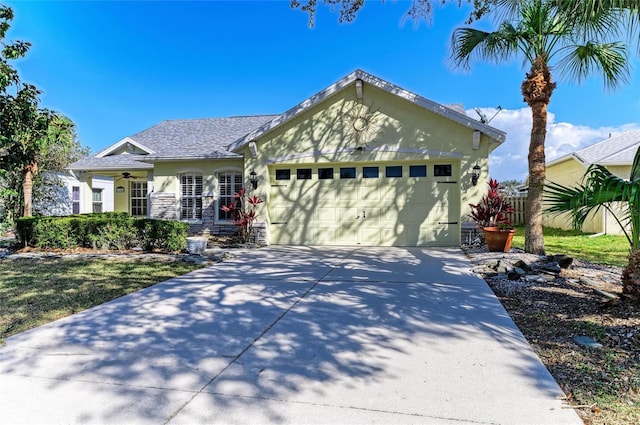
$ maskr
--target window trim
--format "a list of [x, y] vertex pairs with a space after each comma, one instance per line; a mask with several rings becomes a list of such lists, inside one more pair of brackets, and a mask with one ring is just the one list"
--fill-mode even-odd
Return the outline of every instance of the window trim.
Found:
[[[104, 205], [103, 188], [92, 188], [92, 212], [95, 213], [100, 213], [104, 212]], [[99, 200], [96, 200], [96, 195], [99, 195]], [[99, 206], [99, 211], [96, 211], [96, 206]]]
[[[376, 179], [380, 177], [380, 173], [379, 166], [363, 166], [362, 169], [362, 173], [363, 179]], [[375, 169], [375, 175], [367, 175], [367, 172], [371, 172], [374, 171]]]
[[[318, 174], [318, 180], [333, 180], [334, 178], [334, 167], [319, 167], [317, 172]], [[321, 174], [321, 169], [324, 173], [328, 173], [326, 174]]]
[[[274, 177], [276, 181], [286, 181], [291, 179], [291, 169], [287, 169], [281, 168], [283, 169], [276, 169], [275, 171], [275, 175]], [[278, 176], [279, 172], [283, 174], [285, 174], [281, 176]]]
[[[385, 166], [385, 178], [402, 178], [404, 174], [403, 166], [401, 165], [395, 165], [391, 166], [387, 165], [389, 166]], [[391, 169], [399, 169], [400, 171], [400, 175], [389, 175], [390, 168]]]
[[[340, 167], [339, 170], [339, 178], [342, 179], [355, 179], [357, 176], [357, 168], [355, 167]], [[343, 175], [343, 171], [347, 171], [348, 170], [353, 170], [353, 176], [349, 176]]]
[[[223, 203], [222, 200], [223, 198], [231, 200], [234, 199], [234, 194], [245, 187], [244, 176], [243, 170], [238, 168], [224, 168], [215, 171], [216, 186], [215, 195], [216, 193], [215, 206], [215, 216], [214, 218], [215, 222], [224, 223], [232, 223], [233, 219], [231, 218], [221, 218], [220, 212], [223, 205], [227, 205], [231, 202]], [[220, 174], [231, 173], [233, 177], [231, 185], [231, 190], [229, 195], [222, 195], [221, 190], [222, 186], [220, 180]], [[239, 176], [240, 188], [236, 187], [236, 176]]]
[[313, 175], [312, 169], [310, 168], [297, 168], [296, 171], [296, 180], [311, 180]]
[[[178, 201], [179, 209], [178, 208], [179, 216], [179, 220], [182, 221], [192, 223], [198, 223], [202, 222], [204, 209], [203, 201], [204, 189], [204, 175], [201, 170], [193, 169], [186, 169], [182, 170], [179, 170], [178, 177], [178, 181], [179, 197]], [[200, 202], [199, 213], [200, 217], [198, 219], [198, 197], [197, 193], [186, 198], [191, 198], [195, 200], [194, 205], [188, 208], [193, 210], [195, 218], [183, 218], [183, 202], [185, 199], [183, 188], [183, 176], [189, 175], [194, 177], [194, 188], [197, 188], [197, 182], [196, 184], [195, 179], [198, 175], [201, 179], [200, 186], [200, 193], [199, 198]]]
[[[434, 173], [434, 177], [449, 177], [453, 176], [453, 164], [449, 163], [443, 163], [441, 164], [435, 164], [433, 165]], [[448, 167], [448, 174], [440, 174], [436, 173], [436, 167]]]
[[[428, 169], [427, 165], [423, 164], [415, 164], [409, 166], [409, 177], [416, 178], [427, 177], [428, 175]], [[413, 170], [417, 170], [418, 168], [425, 171], [423, 175], [413, 175]]]
[[[80, 186], [72, 186], [71, 190], [72, 214], [80, 214], [81, 210]], [[77, 208], [77, 213], [76, 210], [76, 206]], [[76, 195], [77, 193], [77, 197], [76, 199]]]
[[[147, 217], [149, 212], [148, 209], [148, 181], [140, 181], [138, 182], [134, 181], [130, 181], [129, 194], [130, 192], [129, 201], [130, 214], [135, 217]], [[139, 200], [143, 202], [143, 207], [141, 207], [144, 211], [144, 215], [135, 215], [133, 211], [134, 210], [133, 201], [135, 200]], [[134, 196], [134, 185], [145, 185], [141, 189], [143, 193], [142, 196]]]

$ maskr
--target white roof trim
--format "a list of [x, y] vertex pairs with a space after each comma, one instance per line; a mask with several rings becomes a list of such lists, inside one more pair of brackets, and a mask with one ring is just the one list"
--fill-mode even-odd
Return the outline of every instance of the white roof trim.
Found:
[[352, 83], [359, 79], [371, 85], [396, 95], [441, 116], [450, 119], [474, 130], [478, 130], [485, 134], [499, 144], [505, 141], [506, 133], [469, 117], [465, 114], [422, 97], [358, 69], [345, 77], [319, 92], [267, 123], [229, 145], [227, 149], [231, 151], [237, 151], [250, 142], [284, 124], [320, 102], [333, 95]]
[[98, 158], [102, 158], [110, 155], [126, 144], [132, 145], [148, 154], [154, 154], [154, 151], [139, 143], [129, 137], [122, 138], [123, 139], [100, 152], [94, 157]]
[[266, 160], [267, 164], [283, 163], [298, 159], [312, 157], [316, 157], [324, 155], [330, 155], [342, 153], [361, 154], [365, 154], [368, 152], [386, 152], [403, 153], [418, 154], [422, 156], [428, 156], [442, 158], [460, 159], [464, 156], [460, 153], [457, 153], [429, 150], [409, 148], [398, 148], [386, 145], [383, 145], [375, 148], [367, 148], [362, 152], [357, 149], [352, 147], [333, 150], [319, 151], [312, 151], [288, 155], [280, 157], [272, 158]]

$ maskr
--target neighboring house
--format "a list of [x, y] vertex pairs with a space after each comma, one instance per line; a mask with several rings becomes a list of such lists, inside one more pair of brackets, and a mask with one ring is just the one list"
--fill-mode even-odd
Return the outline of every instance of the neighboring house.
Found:
[[[43, 173], [44, 184], [40, 185], [34, 196], [34, 203], [33, 208], [35, 213], [48, 216], [60, 216], [84, 213], [114, 211], [114, 177], [96, 175], [92, 176], [92, 187], [82, 184], [78, 178], [71, 173], [55, 172]], [[91, 199], [91, 202], [81, 202], [82, 198]]]
[[[548, 181], [554, 182], [566, 186], [575, 186], [581, 182], [588, 167], [593, 164], [598, 164], [604, 166], [612, 173], [624, 179], [629, 179], [632, 165], [635, 154], [640, 145], [640, 130], [630, 130], [554, 160], [547, 163], [546, 177]], [[585, 222], [582, 230], [591, 233], [621, 234], [622, 230], [611, 213], [603, 208], [597, 212], [590, 215]], [[571, 229], [571, 223], [566, 216], [547, 216], [542, 220], [545, 226], [567, 229]]]
[[264, 200], [259, 206], [259, 220], [266, 242], [274, 244], [453, 246], [460, 244], [461, 221], [468, 221], [469, 204], [477, 201], [486, 190], [489, 153], [504, 141], [505, 133], [469, 117], [457, 107], [447, 107], [433, 102], [365, 72], [357, 70], [280, 115], [271, 115], [165, 121], [122, 140], [95, 155], [70, 165], [68, 169], [78, 172], [84, 185], [92, 187], [94, 174], [114, 176], [116, 189], [114, 203], [115, 211], [129, 211], [132, 215], [188, 221], [193, 233], [218, 233], [233, 226], [231, 214], [221, 208], [233, 200], [234, 193], [243, 188]]

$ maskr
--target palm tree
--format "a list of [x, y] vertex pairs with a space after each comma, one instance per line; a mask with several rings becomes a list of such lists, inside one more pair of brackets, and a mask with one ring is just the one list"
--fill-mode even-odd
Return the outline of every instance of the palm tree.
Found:
[[503, 19], [494, 32], [487, 32], [467, 27], [457, 28], [452, 35], [451, 58], [456, 66], [468, 68], [473, 58], [498, 64], [516, 58], [523, 58], [530, 68], [521, 86], [521, 92], [532, 113], [532, 125], [528, 157], [529, 183], [529, 205], [525, 235], [525, 252], [544, 255], [544, 243], [542, 229], [542, 213], [543, 187], [546, 175], [544, 144], [546, 136], [547, 109], [556, 85], [552, 78], [552, 70], [558, 69], [561, 75], [579, 82], [593, 73], [602, 73], [606, 87], [615, 87], [628, 79], [627, 45], [611, 39], [616, 35], [615, 24], [620, 12], [614, 9], [601, 14], [599, 18], [588, 22], [575, 18], [575, 14], [567, 13], [558, 7], [559, 0], [496, 0], [498, 7], [493, 12], [504, 11], [498, 17]]
[[[636, 152], [632, 166], [629, 181], [612, 174], [606, 167], [596, 164], [591, 165], [585, 173], [582, 183], [575, 187], [568, 187], [551, 182], [547, 182], [545, 192], [546, 211], [552, 214], [570, 214], [575, 228], [581, 229], [586, 217], [590, 214], [604, 208], [614, 216], [622, 229], [630, 245], [630, 253], [629, 262], [624, 271], [622, 277], [624, 293], [640, 298], [640, 147]], [[621, 203], [627, 207], [622, 209], [616, 207]]]

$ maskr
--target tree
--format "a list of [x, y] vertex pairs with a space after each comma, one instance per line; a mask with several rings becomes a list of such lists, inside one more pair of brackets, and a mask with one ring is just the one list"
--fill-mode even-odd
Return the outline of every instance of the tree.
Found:
[[518, 196], [519, 194], [518, 188], [525, 184], [521, 181], [513, 179], [511, 180], [504, 180], [500, 183], [500, 187], [498, 188], [499, 192], [505, 196], [510, 197]]
[[[570, 214], [575, 229], [581, 229], [588, 215], [603, 208], [610, 212], [616, 219], [624, 233], [630, 245], [630, 254], [628, 264], [623, 272], [622, 280], [624, 293], [640, 298], [640, 147], [636, 152], [628, 181], [611, 173], [606, 167], [596, 164], [591, 165], [587, 170], [583, 178], [582, 183], [574, 187], [569, 187], [551, 182], [547, 183], [545, 190], [545, 201], [548, 205], [546, 211], [552, 214]], [[621, 202], [627, 208], [618, 208]]]
[[[354, 21], [358, 13], [365, 4], [365, 0], [322, 0], [322, 3], [327, 6], [333, 11], [337, 11], [339, 23], [349, 23]], [[416, 21], [430, 21], [433, 14], [433, 10], [436, 5], [444, 5], [447, 0], [411, 0], [411, 3], [404, 17]], [[318, 0], [290, 0], [290, 7], [308, 13], [309, 17], [309, 26], [313, 27], [315, 23], [315, 16], [318, 6]], [[497, 0], [466, 0], [466, 3], [473, 4], [474, 9], [471, 14], [468, 22], [478, 19], [488, 12]], [[460, 6], [464, 0], [448, 0], [456, 3]]]
[[525, 102], [529, 105], [532, 115], [532, 125], [528, 157], [529, 183], [529, 205], [525, 235], [525, 252], [544, 255], [544, 243], [542, 229], [542, 213], [543, 187], [546, 175], [544, 144], [546, 136], [547, 109], [556, 86], [552, 78], [552, 69], [557, 69], [561, 75], [578, 82], [594, 73], [601, 73], [606, 87], [613, 88], [628, 79], [627, 45], [612, 38], [616, 31], [610, 24], [620, 17], [620, 11], [611, 10], [588, 22], [581, 20], [559, 8], [556, 0], [497, 0], [500, 13], [495, 12], [496, 16], [503, 19], [494, 32], [487, 32], [467, 27], [457, 28], [452, 35], [451, 58], [456, 66], [469, 68], [471, 60], [478, 59], [498, 64], [514, 58], [523, 58], [530, 67], [520, 88]]
[[[40, 107], [38, 97], [41, 93], [34, 85], [21, 83], [18, 73], [11, 62], [25, 56], [30, 46], [28, 42], [18, 41], [10, 43], [4, 40], [13, 18], [12, 9], [0, 5], [0, 175], [4, 183], [2, 191], [5, 205], [17, 215], [31, 216], [32, 212], [32, 199], [34, 179], [43, 165], [55, 168], [60, 167], [60, 160], [64, 158], [71, 159], [69, 153], [75, 150], [83, 152], [76, 140], [72, 122], [55, 112]], [[20, 212], [16, 207], [16, 202], [23, 205]], [[55, 160], [56, 152], [64, 154]]]

